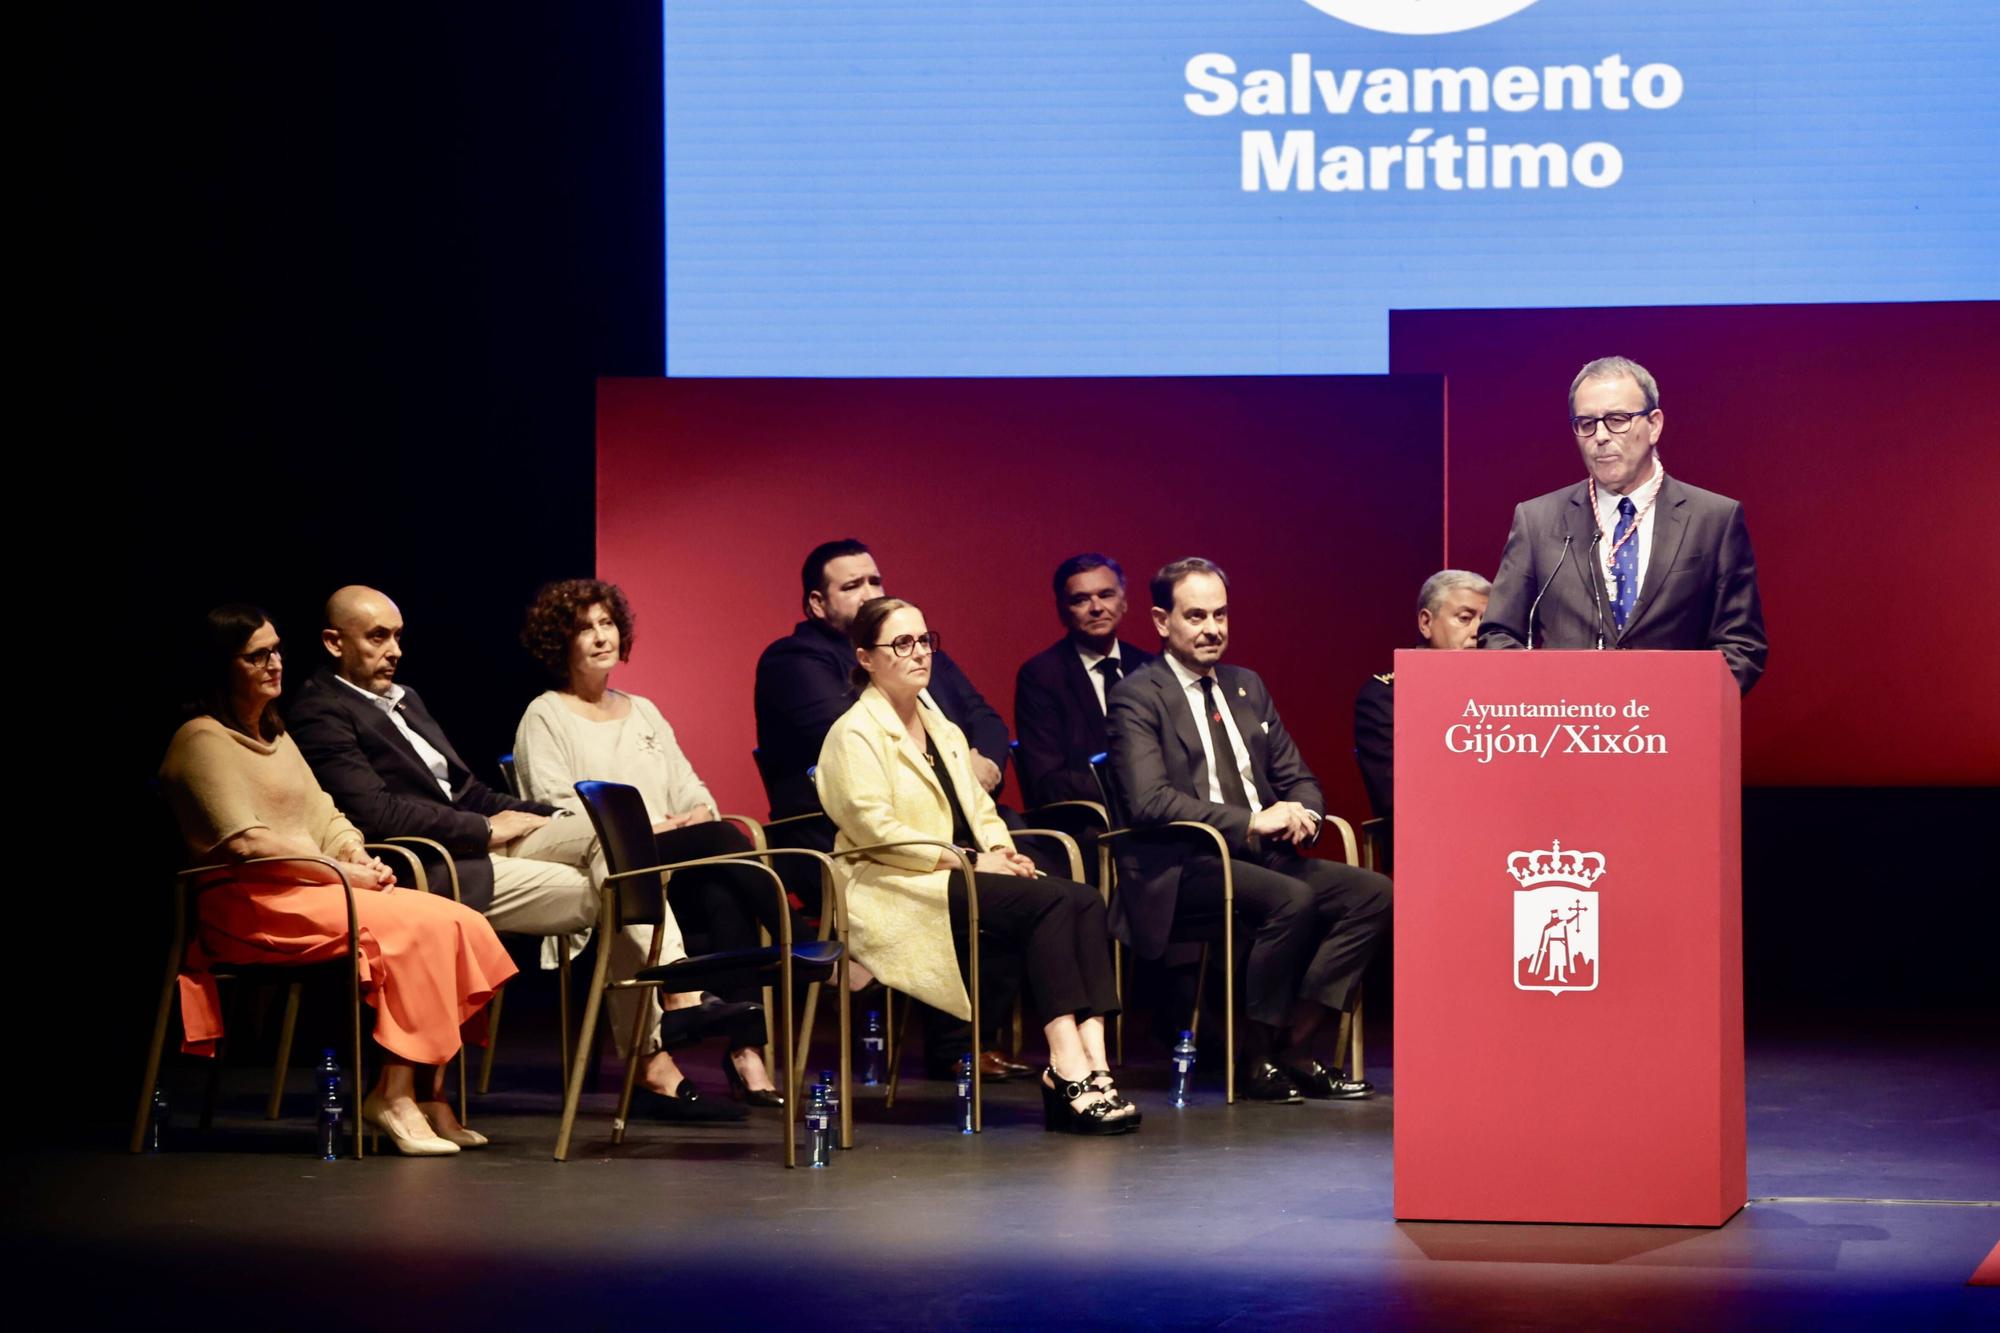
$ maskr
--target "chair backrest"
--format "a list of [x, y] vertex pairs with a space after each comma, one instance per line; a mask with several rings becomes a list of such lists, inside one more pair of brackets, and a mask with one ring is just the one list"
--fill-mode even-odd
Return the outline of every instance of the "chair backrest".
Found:
[[[586, 780], [573, 784], [598, 835], [608, 872], [615, 875], [658, 863], [655, 839], [643, 797], [635, 786], [604, 781]], [[619, 882], [619, 914], [622, 923], [657, 923], [663, 920], [663, 877], [642, 875]]]
[[1100, 752], [1090, 757], [1089, 764], [1098, 785], [1108, 815], [1114, 827], [1128, 827], [1130, 822], [1107, 752]]
[[512, 752], [498, 756], [497, 765], [506, 791], [517, 799], [522, 797], [514, 756]]

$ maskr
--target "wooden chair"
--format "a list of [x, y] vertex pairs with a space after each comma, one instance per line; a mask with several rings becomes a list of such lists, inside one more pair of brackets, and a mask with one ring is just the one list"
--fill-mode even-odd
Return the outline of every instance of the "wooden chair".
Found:
[[[598, 834], [610, 873], [600, 891], [599, 940], [628, 922], [660, 924], [666, 913], [666, 877], [680, 870], [726, 865], [767, 879], [779, 905], [780, 937], [775, 946], [699, 955], [662, 965], [658, 960], [665, 933], [656, 930], [649, 964], [628, 981], [609, 980], [610, 949], [599, 946], [573, 1069], [566, 1083], [564, 1109], [554, 1153], [556, 1161], [567, 1160], [588, 1054], [606, 994], [615, 989], [686, 991], [747, 980], [770, 980], [779, 994], [779, 1030], [783, 1032], [782, 1088], [788, 1107], [796, 1105], [794, 991], [798, 978], [816, 982], [845, 973], [843, 941], [822, 940], [794, 946], [788, 902], [781, 879], [756, 851], [656, 865], [652, 827], [639, 791], [623, 784], [583, 781], [575, 787]], [[613, 1122], [613, 1144], [622, 1144], [642, 1051], [645, 1018], [643, 1008], [634, 1025], [619, 1104]], [[796, 1120], [790, 1112], [783, 1116], [784, 1166], [796, 1166]], [[849, 1096], [844, 1059], [840, 1091], [844, 1119]]]
[[[347, 952], [340, 958], [317, 963], [285, 964], [212, 964], [210, 974], [219, 982], [266, 982], [288, 986], [288, 999], [274, 1086], [266, 1114], [275, 1119], [295, 1022], [302, 974], [314, 972], [337, 976], [346, 982], [352, 1078], [357, 1094], [363, 1083], [363, 1054], [357, 918], [353, 887], [340, 863], [326, 857], [269, 857], [233, 864], [215, 864], [184, 870], [175, 877], [172, 935], [129, 1147], [134, 1154], [143, 1150], [167, 1032], [190, 933], [198, 924], [200, 880], [224, 877], [247, 866], [310, 862], [332, 868], [342, 886], [347, 906]], [[221, 1054], [219, 1049], [210, 1072], [202, 1117], [204, 1130], [210, 1122]], [[365, 1156], [358, 1104], [351, 1108], [354, 1157]]]
[[[1112, 845], [1122, 840], [1193, 840], [1205, 851], [1212, 849], [1221, 861], [1224, 906], [1219, 942], [1209, 930], [1170, 936], [1182, 943], [1200, 943], [1202, 951], [1189, 1030], [1198, 1035], [1212, 943], [1221, 942], [1223, 956], [1226, 1101], [1235, 1101], [1235, 922], [1233, 874], [1227, 840], [1214, 826], [1196, 821], [1177, 821], [1149, 828], [1131, 827], [1106, 752], [1092, 757], [1091, 765], [1106, 799], [1107, 808], [1120, 825], [1099, 835], [1100, 873], [1108, 892], [1116, 889], [1116, 868]], [[1361, 1079], [1361, 1001], [1358, 995], [1352, 1015], [1344, 1015], [1336, 1038], [1336, 1052], [1347, 1051], [1352, 1078]], [[1354, 830], [1344, 818], [1329, 814], [1323, 817], [1322, 837], [1329, 827], [1341, 837], [1344, 859], [1349, 866], [1360, 865]]]

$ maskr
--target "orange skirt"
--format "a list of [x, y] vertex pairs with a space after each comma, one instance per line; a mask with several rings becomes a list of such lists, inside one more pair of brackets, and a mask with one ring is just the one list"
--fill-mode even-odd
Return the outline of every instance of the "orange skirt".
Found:
[[[355, 892], [361, 997], [377, 1010], [374, 1039], [389, 1052], [418, 1065], [442, 1065], [460, 1051], [469, 1021], [479, 1018], [471, 1039], [483, 1046], [486, 1002], [518, 970], [484, 916], [449, 899], [408, 888]], [[347, 953], [347, 909], [342, 885], [243, 880], [232, 876], [199, 888], [197, 938], [188, 948], [179, 982], [185, 1052], [212, 1056], [223, 1031], [218, 991], [209, 964], [303, 964], [338, 959]]]

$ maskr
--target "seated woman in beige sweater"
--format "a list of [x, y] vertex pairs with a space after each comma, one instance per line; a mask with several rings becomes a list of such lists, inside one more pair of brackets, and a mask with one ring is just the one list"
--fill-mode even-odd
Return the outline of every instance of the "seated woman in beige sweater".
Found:
[[[580, 780], [612, 781], [636, 787], [645, 801], [662, 863], [752, 850], [738, 827], [718, 822], [719, 806], [680, 749], [672, 728], [651, 700], [610, 688], [612, 670], [631, 656], [633, 624], [629, 605], [618, 586], [597, 580], [567, 580], [544, 586], [527, 614], [521, 641], [556, 686], [531, 701], [516, 731], [514, 766], [523, 797], [582, 812], [573, 784]], [[669, 882], [669, 906], [682, 928], [705, 936], [708, 949], [755, 948], [761, 923], [776, 937], [776, 902], [767, 880], [723, 869], [675, 874]], [[765, 1037], [760, 1024], [735, 1031], [723, 1067], [735, 1096], [755, 1106], [783, 1106], [758, 1049]], [[757, 998], [754, 988], [721, 991], [724, 1000], [747, 1002]], [[805, 927], [794, 922], [794, 938], [808, 938]]]
[[[481, 915], [448, 899], [397, 886], [390, 868], [364, 850], [363, 837], [319, 786], [274, 708], [282, 686], [282, 655], [277, 631], [259, 609], [236, 603], [207, 613], [205, 687], [195, 715], [173, 737], [159, 776], [195, 864], [240, 864], [198, 882], [198, 931], [187, 952], [180, 984], [186, 1050], [211, 1056], [222, 1031], [210, 962], [265, 964], [309, 963], [344, 956], [348, 949], [348, 907], [341, 875], [353, 886], [363, 997], [376, 1011], [374, 1038], [384, 1051], [381, 1073], [362, 1106], [363, 1117], [408, 1155], [449, 1155], [487, 1140], [459, 1123], [443, 1097], [443, 1070], [462, 1045], [462, 1029], [482, 1013], [489, 999], [518, 969]], [[241, 864], [275, 856], [315, 859]], [[427, 1074], [419, 1102], [418, 1068]]]

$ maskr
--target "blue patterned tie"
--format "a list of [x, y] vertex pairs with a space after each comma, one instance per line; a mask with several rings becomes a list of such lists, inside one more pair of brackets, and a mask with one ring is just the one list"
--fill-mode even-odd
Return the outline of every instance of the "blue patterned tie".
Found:
[[1627, 539], [1637, 522], [1635, 505], [1630, 497], [1621, 497], [1618, 506], [1620, 518], [1613, 535], [1615, 588], [1613, 607], [1616, 625], [1621, 632], [1625, 627], [1636, 599], [1638, 588], [1638, 538]]

